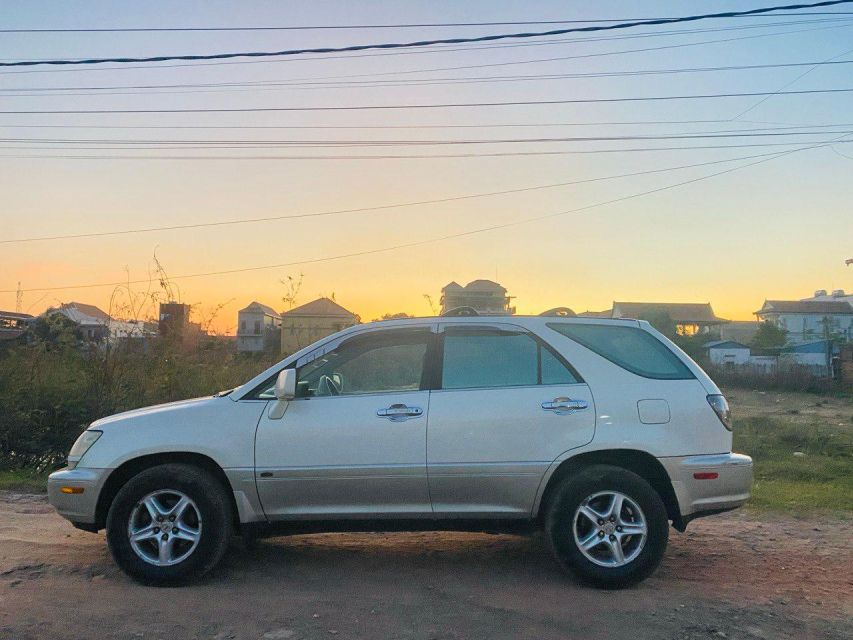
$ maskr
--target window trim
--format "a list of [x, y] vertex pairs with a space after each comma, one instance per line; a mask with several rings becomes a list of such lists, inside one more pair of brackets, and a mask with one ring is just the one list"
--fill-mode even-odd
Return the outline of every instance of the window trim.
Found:
[[296, 397], [292, 401], [305, 400], [317, 400], [329, 398], [352, 397], [370, 395], [379, 395], [395, 393], [415, 393], [426, 390], [431, 390], [429, 384], [432, 379], [430, 372], [430, 368], [433, 355], [431, 351], [435, 349], [436, 336], [434, 325], [417, 325], [413, 326], [392, 327], [356, 332], [352, 334], [333, 339], [319, 346], [311, 352], [293, 360], [262, 381], [241, 397], [240, 400], [259, 401], [268, 402], [275, 399], [259, 397], [261, 393], [270, 387], [282, 371], [289, 369], [297, 369], [336, 349], [353, 340], [377, 337], [391, 333], [408, 332], [408, 333], [423, 332], [427, 334], [427, 345], [419, 388], [397, 391], [385, 391], [367, 392], [355, 394], [346, 394], [339, 396], [318, 396]]
[[[431, 391], [450, 392], [478, 390], [516, 389], [523, 388], [581, 385], [586, 383], [578, 371], [567, 361], [565, 357], [539, 335], [522, 327], [515, 325], [507, 325], [491, 324], [485, 325], [460, 323], [443, 325], [435, 336], [435, 377]], [[524, 335], [531, 338], [537, 346], [537, 383], [531, 384], [473, 387], [443, 388], [443, 366], [445, 337], [448, 331], [460, 331], [468, 331], [474, 334], [497, 334]], [[555, 358], [576, 380], [572, 383], [542, 383], [541, 357], [542, 349], [549, 351]]]
[[[568, 339], [627, 372], [646, 379], [662, 381], [673, 381], [697, 379], [696, 375], [686, 363], [665, 343], [658, 339], [651, 333], [638, 326], [592, 323], [552, 322], [554, 323], [546, 323], [547, 327], [561, 336]], [[617, 361], [578, 338], [563, 333], [555, 327], [572, 325], [583, 326], [598, 326], [608, 328], [615, 328], [640, 332], [647, 335], [658, 343], [676, 360], [684, 372], [685, 376], [672, 377], [649, 375]]]

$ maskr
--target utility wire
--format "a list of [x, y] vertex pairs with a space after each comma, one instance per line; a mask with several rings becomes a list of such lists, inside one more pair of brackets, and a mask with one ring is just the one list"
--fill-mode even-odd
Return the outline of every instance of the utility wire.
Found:
[[[223, 61], [163, 64], [152, 67], [134, 65], [103, 67], [77, 68], [28, 69], [9, 71], [0, 71], [0, 75], [98, 71], [165, 69], [188, 67], [196, 68], [210, 66], [297, 62], [360, 58], [364, 57], [408, 55], [430, 53], [442, 53], [464, 50], [474, 50], [481, 51], [490, 47], [473, 47], [446, 48], [440, 47], [409, 50], [397, 50], [340, 55], [313, 56], [305, 58], [287, 57], [279, 59], [231, 60]], [[324, 78], [376, 76], [399, 74], [424, 73], [434, 71], [438, 71], [524, 64], [645, 52], [746, 40], [843, 28], [849, 26], [848, 18], [844, 24], [725, 38], [634, 49], [508, 62], [408, 70], [379, 73], [357, 74], [346, 76], [327, 76]], [[551, 44], [581, 44], [605, 39], [584, 38], [584, 39], [558, 41]], [[521, 44], [503, 44], [502, 49], [521, 46]], [[716, 30], [727, 31], [736, 29], [736, 27], [727, 27]], [[634, 37], [650, 37], [655, 34], [642, 34]], [[686, 32], [682, 30], [667, 35], [674, 35]], [[627, 35], [617, 39], [627, 39]], [[800, 24], [808, 22], [800, 20]]]
[[783, 90], [794, 85], [804, 77], [816, 69], [821, 65], [825, 63], [830, 63], [841, 57], [853, 52], [853, 48], [831, 57], [819, 63], [816, 63], [798, 75], [790, 81], [779, 87], [778, 90], [770, 95], [763, 97], [733, 117], [732, 121], [738, 120], [741, 117], [759, 106]]
[[[706, 150], [711, 149], [762, 148], [803, 144], [811, 144], [818, 141], [800, 141], [794, 142], [760, 143], [720, 145], [703, 145], [664, 147], [645, 147], [577, 150], [482, 152], [431, 154], [320, 155], [256, 155], [228, 156], [194, 155], [80, 155], [38, 154], [3, 154], [0, 158], [29, 159], [117, 160], [230, 161], [356, 161], [377, 160], [470, 158], [580, 155], [649, 152]], [[80, 147], [79, 151], [111, 150], [140, 150], [133, 147], [119, 147]], [[39, 148], [16, 146], [5, 146], [1, 150], [44, 150]], [[182, 150], [203, 149], [207, 151], [207, 147], [177, 147]], [[215, 147], [219, 149], [242, 149], [246, 147]], [[837, 144], [842, 144], [849, 141], [842, 141]]]
[[[689, 120], [604, 121], [472, 124], [415, 124], [393, 125], [92, 125], [70, 124], [0, 124], [0, 129], [58, 129], [113, 130], [425, 130], [513, 128], [583, 127], [596, 126], [644, 126], [710, 124], [732, 124], [731, 119], [695, 119]], [[797, 125], [782, 123], [741, 120], [737, 122], [753, 124], [787, 125], [750, 129], [754, 131], [812, 128], [829, 128], [853, 126], [853, 122], [826, 124], [816, 124], [810, 123]], [[737, 132], [745, 129], [728, 129], [701, 133], [714, 133]]]
[[373, 212], [392, 209], [439, 204], [479, 198], [513, 194], [639, 176], [687, 169], [778, 155], [778, 152], [760, 154], [677, 166], [553, 183], [496, 191], [475, 193], [442, 198], [345, 209], [329, 210], [316, 212], [249, 218], [242, 218], [212, 222], [159, 226], [120, 230], [33, 237], [12, 239], [0, 239], [0, 244], [12, 244], [73, 239], [106, 237], [163, 231], [173, 231], [191, 229], [261, 223], [285, 220], [333, 216], [344, 214]]
[[[331, 82], [327, 81], [255, 81], [202, 83], [60, 86], [34, 87], [12, 87], [0, 88], [0, 95], [19, 97], [105, 95], [129, 95], [125, 94], [107, 93], [116, 90], [203, 89], [219, 90], [236, 88], [253, 90], [270, 88], [345, 88], [415, 86], [453, 84], [530, 81], [590, 78], [680, 74], [809, 67], [808, 73], [820, 66], [853, 64], [853, 60], [840, 60], [830, 59], [825, 61], [701, 67], [627, 70], [600, 72], [553, 74], [529, 74], [509, 76], [480, 76], [415, 79], [348, 81]], [[805, 73], [796, 78], [791, 84], [805, 75]], [[849, 51], [834, 57], [846, 55]], [[60, 93], [45, 93], [41, 92], [64, 92]]]
[[[735, 167], [676, 183], [624, 196], [571, 209], [465, 231], [391, 246], [323, 257], [275, 264], [173, 276], [173, 280], [226, 275], [336, 261], [349, 258], [380, 254], [406, 248], [412, 248], [528, 224], [556, 218], [630, 200], [692, 184], [753, 166], [802, 151], [829, 146], [840, 141], [837, 139], [782, 152]], [[148, 283], [147, 279], [129, 281], [33, 288], [21, 290], [25, 292], [94, 288]], [[14, 293], [17, 289], [0, 290], [0, 293]]]
[[[586, 24], [665, 19], [672, 18], [660, 18], [646, 17], [644, 18], [594, 19], [584, 20], [548, 20], [526, 21], [421, 23], [379, 24], [333, 25], [262, 26], [226, 27], [142, 27], [82, 28], [34, 28], [0, 29], [0, 33], [118, 33], [141, 32], [174, 32], [289, 31], [312, 30], [342, 30], [424, 28], [448, 27], [496, 26], [561, 24]], [[802, 12], [795, 15], [849, 15], [851, 12]], [[770, 13], [759, 16], [744, 15], [736, 17], [788, 17], [788, 14], [775, 14]]]
[[180, 55], [167, 55], [144, 57], [115, 57], [76, 59], [32, 60], [22, 60], [10, 62], [0, 62], [0, 67], [16, 67], [50, 65], [83, 65], [113, 63], [138, 63], [161, 62], [176, 60], [194, 61], [203, 60], [218, 60], [234, 58], [280, 57], [318, 53], [352, 52], [379, 49], [390, 49], [424, 47], [445, 44], [453, 44], [486, 42], [509, 39], [521, 39], [631, 28], [639, 26], [649, 26], [762, 14], [777, 11], [789, 11], [853, 3], [853, 0], [826, 0], [822, 2], [760, 8], [744, 11], [738, 11], [624, 22], [614, 24], [564, 28], [545, 31], [507, 34], [496, 34], [465, 38], [444, 38], [415, 41], [403, 43], [385, 43], [354, 45], [339, 47], [319, 47], [263, 52], [241, 52], [210, 54]]
[[[357, 140], [247, 140], [208, 139], [204, 140], [182, 139], [141, 140], [62, 138], [0, 138], [0, 143], [14, 143], [62, 145], [121, 144], [145, 146], [156, 145], [166, 147], [186, 145], [202, 145], [216, 149], [218, 145], [237, 145], [249, 148], [284, 148], [369, 147], [470, 145], [503, 144], [578, 143], [593, 142], [679, 140], [732, 138], [779, 137], [818, 135], [825, 131], [751, 131], [747, 129], [726, 132], [649, 135], [589, 136], [518, 138], [469, 139]], [[853, 133], [853, 131], [835, 131], [840, 134]]]
[[294, 107], [205, 108], [171, 109], [101, 109], [21, 110], [1, 110], [0, 114], [5, 115], [115, 114], [166, 113], [229, 113], [339, 111], [384, 110], [454, 108], [572, 104], [637, 102], [706, 99], [779, 95], [799, 95], [845, 93], [853, 91], [853, 88], [831, 88], [823, 89], [760, 92], [741, 92], [706, 94], [689, 94], [665, 96], [649, 96], [606, 98], [584, 98], [544, 100], [455, 103], [422, 103], [386, 105], [318, 106]]

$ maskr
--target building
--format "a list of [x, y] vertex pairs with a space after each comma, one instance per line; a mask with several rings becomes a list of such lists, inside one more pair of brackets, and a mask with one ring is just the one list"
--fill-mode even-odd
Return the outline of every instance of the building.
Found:
[[77, 325], [81, 335], [87, 341], [100, 341], [106, 339], [110, 334], [111, 316], [96, 306], [77, 302], [68, 303], [61, 303], [59, 307], [49, 308], [43, 315], [59, 314], [64, 316]]
[[603, 312], [584, 312], [578, 315], [585, 317], [618, 318], [628, 318], [652, 320], [663, 317], [668, 317], [675, 325], [677, 334], [687, 336], [712, 333], [719, 335], [720, 328], [730, 320], [717, 317], [709, 303], [666, 303], [622, 302], [614, 301], [611, 309]]
[[841, 301], [853, 305], [853, 294], [848, 294], [842, 289], [837, 289], [828, 294], [827, 290], [817, 290], [812, 297], [801, 299], [801, 301]]
[[453, 281], [442, 288], [440, 302], [442, 315], [450, 311], [463, 307], [473, 308], [479, 315], [511, 315], [515, 313], [515, 307], [511, 305], [512, 296], [507, 296], [507, 290], [498, 283], [488, 280], [479, 279], [469, 283], [464, 287]]
[[767, 321], [786, 331], [788, 344], [802, 344], [830, 338], [845, 341], [853, 341], [853, 306], [844, 300], [803, 300], [799, 301], [765, 300], [763, 307], [754, 313], [762, 321]]
[[273, 348], [277, 348], [280, 342], [281, 315], [269, 306], [254, 301], [246, 307], [238, 312], [237, 345], [237, 350], [241, 352], [260, 352]]
[[820, 377], [835, 377], [836, 370], [840, 365], [839, 360], [840, 346], [831, 340], [819, 340], [787, 346], [779, 352], [779, 365], [780, 369], [796, 367], [802, 367], [808, 369], [811, 374]]
[[737, 321], [733, 320], [720, 326], [720, 340], [733, 341], [745, 344], [751, 343], [755, 337], [762, 323], [759, 321]]
[[44, 315], [59, 314], [64, 316], [77, 325], [83, 339], [90, 341], [101, 341], [107, 339], [112, 343], [124, 339], [149, 338], [157, 335], [157, 327], [155, 323], [138, 320], [122, 320], [114, 318], [96, 306], [77, 302], [62, 303], [59, 307], [48, 309]]
[[329, 298], [323, 297], [290, 310], [281, 314], [281, 350], [283, 354], [290, 354], [324, 337], [360, 322], [359, 317]]
[[24, 339], [24, 335], [29, 325], [34, 319], [32, 315], [18, 312], [0, 311], [0, 343], [6, 343]]
[[202, 333], [201, 326], [197, 323], [190, 322], [191, 305], [177, 302], [166, 302], [159, 305], [158, 333], [162, 337], [177, 341], [184, 348], [191, 349], [197, 346]]
[[711, 363], [717, 366], [739, 366], [748, 365], [750, 360], [750, 348], [743, 344], [729, 340], [719, 340], [706, 343], [702, 346], [708, 350], [708, 356]]

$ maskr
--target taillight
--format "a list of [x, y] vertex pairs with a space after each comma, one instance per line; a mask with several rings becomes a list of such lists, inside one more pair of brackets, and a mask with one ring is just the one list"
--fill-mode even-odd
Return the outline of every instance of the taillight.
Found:
[[727, 401], [723, 395], [718, 394], [707, 395], [707, 400], [710, 405], [727, 430], [732, 431], [732, 422], [730, 409]]

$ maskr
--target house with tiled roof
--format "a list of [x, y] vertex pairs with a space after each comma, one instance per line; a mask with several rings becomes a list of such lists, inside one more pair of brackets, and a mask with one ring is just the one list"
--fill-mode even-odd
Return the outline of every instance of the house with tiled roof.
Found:
[[853, 341], [853, 305], [843, 300], [811, 300], [766, 300], [760, 309], [754, 313], [762, 321], [767, 321], [786, 331], [789, 344], [801, 344], [829, 338], [845, 341]]
[[76, 302], [61, 303], [58, 307], [49, 308], [43, 315], [52, 315], [56, 314], [64, 316], [78, 327], [83, 338], [92, 341], [100, 341], [110, 336], [110, 326], [112, 319], [110, 315], [94, 305]]
[[719, 328], [730, 320], [717, 317], [709, 303], [670, 303], [648, 302], [624, 302], [614, 301], [611, 309], [599, 312], [589, 311], [577, 314], [582, 317], [648, 319], [668, 316], [676, 326], [676, 330], [679, 335], [693, 335], [701, 333], [714, 333], [719, 334]]
[[237, 350], [241, 352], [260, 352], [273, 348], [277, 348], [280, 338], [281, 316], [279, 312], [267, 305], [254, 301], [238, 312], [238, 324], [236, 340]]
[[360, 322], [359, 316], [343, 307], [334, 300], [327, 297], [323, 297], [281, 313], [281, 350], [283, 354], [290, 354], [324, 337]]
[[124, 339], [149, 338], [157, 336], [157, 329], [156, 324], [140, 320], [123, 320], [114, 318], [95, 305], [70, 301], [48, 309], [43, 315], [59, 314], [64, 316], [78, 327], [80, 334], [83, 339], [96, 342], [107, 339], [112, 342]]
[[453, 281], [442, 288], [440, 302], [442, 316], [455, 309], [468, 308], [474, 309], [479, 315], [510, 315], [515, 313], [515, 307], [511, 306], [512, 297], [507, 295], [507, 289], [492, 280], [479, 279], [468, 283], [464, 287]]
[[15, 341], [23, 340], [27, 329], [30, 324], [34, 319], [32, 315], [20, 312], [0, 311], [0, 343], [11, 343]]

